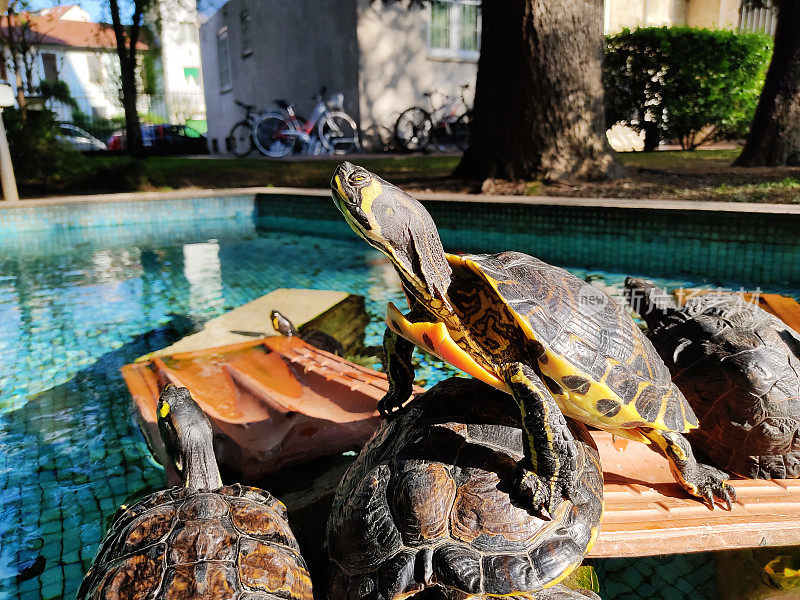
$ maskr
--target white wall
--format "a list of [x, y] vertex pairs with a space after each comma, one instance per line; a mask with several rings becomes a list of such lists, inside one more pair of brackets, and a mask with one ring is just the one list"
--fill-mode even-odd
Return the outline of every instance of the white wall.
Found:
[[[35, 74], [37, 86], [44, 74], [41, 56], [45, 54], [55, 54], [59, 73], [59, 79], [67, 84], [81, 111], [87, 115], [107, 118], [122, 114], [122, 109], [118, 94], [117, 75], [119, 71], [117, 55], [111, 50], [86, 49], [57, 46], [41, 46], [40, 57]], [[90, 76], [89, 60], [100, 59], [102, 78], [94, 79]], [[71, 120], [71, 110], [64, 107], [55, 107], [59, 119]]]
[[[158, 18], [160, 53], [159, 67], [161, 71], [160, 75], [169, 119], [174, 122], [181, 122], [194, 115], [205, 116], [205, 104], [203, 96], [201, 57], [199, 38], [198, 17], [195, 0], [161, 0], [157, 9], [160, 14]], [[198, 79], [187, 78], [184, 68], [198, 69]]]
[[358, 0], [359, 83], [361, 128], [368, 139], [375, 136], [377, 127], [383, 127], [392, 132], [397, 118], [404, 109], [415, 105], [430, 109], [430, 102], [423, 94], [436, 88], [447, 95], [458, 96], [460, 84], [470, 83], [467, 101], [471, 104], [477, 67], [477, 59], [442, 58], [432, 56], [428, 48], [428, 35], [429, 13], [427, 8], [408, 9], [404, 3], [386, 5], [368, 0]]
[[[313, 104], [312, 96], [324, 85], [331, 92], [343, 92], [345, 96], [345, 109], [358, 121], [358, 50], [356, 36], [356, 0], [337, 0], [335, 11], [323, 0], [231, 0], [200, 27], [201, 51], [204, 73], [204, 87], [209, 126], [208, 137], [211, 146], [216, 138], [219, 150], [225, 152], [225, 141], [233, 124], [243, 118], [244, 112], [235, 105], [236, 99], [262, 109], [274, 108], [273, 100], [282, 98], [296, 104], [298, 114], [309, 115]], [[217, 32], [227, 26], [232, 86], [229, 90], [220, 90], [217, 51]], [[251, 52], [245, 52], [242, 43], [240, 14], [246, 9], [251, 17]]]
[[[604, 0], [605, 20], [605, 34], [615, 33], [624, 28], [633, 28], [639, 26], [686, 25], [687, 19], [687, 6], [688, 0]], [[712, 0], [700, 0], [704, 3]]]

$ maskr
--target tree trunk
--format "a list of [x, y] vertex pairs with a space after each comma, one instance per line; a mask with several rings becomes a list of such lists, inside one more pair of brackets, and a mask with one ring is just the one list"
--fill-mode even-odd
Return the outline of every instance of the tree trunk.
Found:
[[[122, 100], [126, 124], [126, 136], [127, 150], [130, 155], [136, 157], [140, 157], [144, 155], [144, 151], [141, 134], [141, 128], [137, 110], [137, 94], [135, 78], [135, 54], [132, 59], [128, 59], [121, 63], [120, 74], [122, 93]], [[130, 60], [134, 63], [133, 65], [127, 64]]]
[[505, 2], [490, 1], [482, 3], [482, 35], [470, 145], [454, 175], [474, 179], [493, 177], [510, 179], [559, 178], [597, 179], [607, 177], [617, 170], [606, 140], [601, 73], [603, 49], [603, 0], [509, 0]]
[[140, 124], [137, 111], [137, 102], [136, 71], [137, 63], [136, 46], [143, 13], [144, 0], [134, 0], [134, 11], [130, 28], [127, 36], [121, 20], [118, 0], [109, 0], [109, 6], [115, 38], [120, 66], [120, 81], [122, 93], [122, 101], [126, 124], [126, 139], [128, 155], [139, 158], [144, 155]]
[[15, 35], [19, 28], [17, 16], [13, 9], [9, 8], [6, 18], [6, 35], [5, 44], [10, 55], [13, 71], [14, 69], [16, 92], [18, 105], [24, 121], [26, 117], [26, 105], [25, 88], [22, 73], [22, 60], [18, 43]]
[[738, 167], [800, 165], [800, 32], [800, 3], [796, 0], [783, 0], [779, 4], [773, 56], [766, 76], [764, 85], [744, 149], [735, 163]]

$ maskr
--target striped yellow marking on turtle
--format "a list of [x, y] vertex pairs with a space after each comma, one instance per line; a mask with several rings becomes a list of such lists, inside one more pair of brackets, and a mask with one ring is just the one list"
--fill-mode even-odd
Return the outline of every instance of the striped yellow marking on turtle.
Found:
[[[411, 322], [400, 312], [394, 304], [389, 303], [387, 313], [387, 324], [394, 332], [466, 373], [504, 392], [511, 393], [510, 389], [504, 381], [482, 366], [456, 342], [450, 331], [443, 322]], [[635, 428], [621, 428], [620, 423], [643, 421], [633, 404], [621, 404], [621, 409], [615, 418], [609, 419], [592, 407], [591, 402], [605, 398], [617, 396], [603, 384], [595, 382], [592, 387], [596, 396], [570, 393], [552, 394], [564, 414], [622, 437], [645, 443], [651, 442]], [[560, 374], [579, 374], [589, 378], [590, 376], [577, 370], [558, 355], [551, 352], [547, 354], [548, 362], [541, 368], [550, 367], [545, 373], [558, 381]], [[647, 424], [652, 428], [658, 424]]]
[[[603, 375], [599, 380], [576, 366], [538, 339], [526, 318], [510, 308], [509, 311], [517, 325], [529, 339], [535, 340], [543, 346], [546, 358], [545, 362], [540, 361], [540, 368], [544, 374], [559, 382], [565, 377], [578, 375], [591, 383], [586, 394], [577, 394], [568, 389], [562, 394], [553, 394], [559, 406], [566, 415], [574, 417], [627, 438], [649, 443], [646, 437], [637, 432], [633, 433], [631, 425], [623, 428], [623, 424], [635, 424], [665, 431], [676, 431], [665, 424], [664, 415], [673, 393], [661, 394], [658, 416], [652, 420], [644, 418], [635, 407], [636, 401], [646, 389], [654, 385], [647, 382], [640, 382], [636, 394], [627, 402], [606, 384], [606, 380], [614, 367], [624, 364], [611, 358], [606, 359], [607, 367]], [[498, 296], [493, 301], [503, 303], [502, 294], [498, 288], [498, 282], [488, 275], [481, 266], [469, 258], [450, 254], [445, 255], [452, 268], [466, 267], [490, 286]], [[613, 400], [620, 405], [619, 411], [610, 417], [597, 410], [597, 403], [604, 400]], [[697, 427], [696, 423], [688, 422], [682, 403], [680, 403], [683, 428], [677, 431], [686, 432]], [[629, 359], [632, 363], [636, 357], [634, 353]]]
[[[365, 213], [372, 229], [369, 236], [357, 222], [347, 209], [342, 206], [347, 197], [342, 186], [341, 178], [337, 175], [333, 179], [332, 194], [334, 201], [340, 205], [340, 209], [346, 221], [358, 236], [370, 244], [370, 239], [380, 239], [380, 228], [371, 212]], [[368, 196], [368, 205], [371, 206], [375, 199], [380, 193], [380, 189], [376, 190], [371, 190]], [[370, 186], [364, 190], [366, 191], [370, 188], [374, 188], [376, 186]]]

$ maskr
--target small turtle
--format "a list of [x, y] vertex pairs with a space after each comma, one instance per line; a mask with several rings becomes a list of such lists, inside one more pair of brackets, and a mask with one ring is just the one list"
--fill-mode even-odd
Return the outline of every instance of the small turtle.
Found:
[[433, 353], [462, 370], [513, 395], [523, 416], [525, 455], [515, 480], [521, 494], [528, 497], [534, 510], [551, 508], [575, 491], [575, 443], [563, 415], [637, 441], [654, 442], [668, 458], [677, 480], [692, 494], [707, 500], [713, 509], [715, 497], [729, 504], [735, 493], [720, 470], [697, 462], [683, 433], [697, 426], [697, 419], [653, 347], [628, 314], [606, 294], [564, 270], [517, 251], [486, 255], [446, 255], [431, 216], [416, 199], [361, 167], [345, 162], [338, 167], [331, 182], [333, 200], [354, 232], [389, 258], [399, 275], [411, 310], [405, 317], [390, 303], [384, 343], [389, 390], [378, 406], [385, 417], [401, 409], [410, 396], [414, 373], [411, 358], [415, 344]]
[[561, 500], [554, 509], [551, 521], [532, 514], [513, 502], [503, 482], [512, 476], [524, 447], [519, 414], [511, 397], [475, 380], [451, 378], [425, 392], [398, 418], [383, 424], [347, 471], [337, 491], [328, 522], [326, 544], [329, 553], [331, 578], [328, 597], [332, 600], [357, 600], [364, 598], [391, 600], [408, 597], [427, 589], [453, 599], [502, 596], [531, 599], [559, 599], [587, 597], [556, 584], [579, 565], [597, 538], [603, 505], [603, 480], [597, 451], [585, 427], [575, 421], [569, 423], [576, 437], [576, 500]]
[[774, 478], [800, 478], [800, 335], [775, 316], [735, 295], [710, 293], [689, 298], [680, 309], [664, 291], [640, 279], [628, 278], [625, 283], [628, 300], [647, 323], [651, 340], [671, 371], [675, 383], [683, 392], [700, 419], [700, 426], [689, 438], [719, 466], [745, 477]]
[[78, 600], [204, 599], [209, 600], [312, 600], [312, 589], [308, 571], [288, 522], [285, 506], [264, 490], [240, 485], [223, 486], [214, 456], [210, 422], [186, 389], [168, 385], [161, 394], [158, 405], [158, 424], [168, 455], [181, 477], [183, 485], [151, 494], [132, 506], [121, 508], [83, 581], [77, 596]]
[[338, 356], [342, 356], [344, 350], [342, 344], [333, 337], [328, 334], [318, 330], [298, 331], [290, 320], [277, 310], [272, 310], [270, 316], [271, 322], [274, 329], [280, 334], [287, 337], [291, 337], [296, 336], [313, 346], [322, 350], [329, 352]]

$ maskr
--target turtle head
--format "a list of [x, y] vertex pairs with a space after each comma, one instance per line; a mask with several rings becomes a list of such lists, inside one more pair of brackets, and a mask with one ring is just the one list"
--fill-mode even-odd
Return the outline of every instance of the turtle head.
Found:
[[292, 322], [285, 316], [277, 310], [271, 310], [270, 317], [271, 323], [275, 331], [284, 336], [291, 337], [298, 333]]
[[169, 459], [182, 479], [184, 487], [194, 490], [214, 490], [223, 486], [213, 449], [212, 429], [209, 420], [186, 388], [167, 384], [160, 395], [157, 408], [158, 427]]
[[666, 291], [645, 280], [633, 277], [627, 277], [625, 283], [624, 296], [632, 308], [647, 322], [648, 326], [652, 327], [671, 315], [680, 310]]
[[337, 168], [331, 181], [332, 195], [335, 203], [352, 229], [369, 244], [382, 252], [391, 260], [401, 277], [417, 296], [438, 298], [448, 305], [447, 290], [450, 283], [452, 271], [446, 259], [438, 232], [431, 216], [421, 203], [404, 191], [362, 167], [344, 161]]

